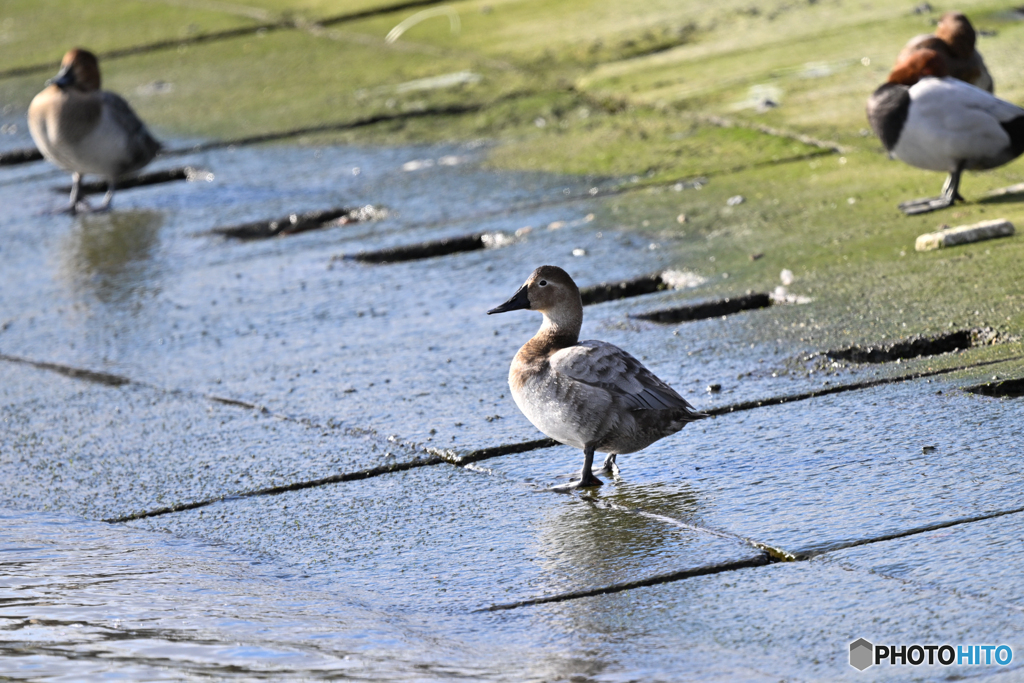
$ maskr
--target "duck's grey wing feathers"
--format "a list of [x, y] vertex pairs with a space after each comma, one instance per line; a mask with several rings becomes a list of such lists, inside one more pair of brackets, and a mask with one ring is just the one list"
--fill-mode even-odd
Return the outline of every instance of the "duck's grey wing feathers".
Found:
[[115, 93], [107, 91], [101, 93], [104, 108], [110, 115], [118, 126], [127, 134], [126, 138], [129, 142], [129, 159], [122, 172], [128, 172], [145, 166], [160, 150], [162, 146], [152, 135], [125, 99]]
[[614, 345], [599, 341], [585, 341], [559, 351], [552, 355], [549, 361], [553, 370], [578, 382], [603, 389], [619, 399], [629, 410], [649, 410], [682, 409], [699, 415], [687, 401], [668, 385], [652, 373], [631, 355]]

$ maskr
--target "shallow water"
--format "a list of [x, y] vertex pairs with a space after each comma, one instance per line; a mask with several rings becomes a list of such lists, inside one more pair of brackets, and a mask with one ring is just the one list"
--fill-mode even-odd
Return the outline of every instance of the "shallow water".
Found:
[[91, 677], [142, 680], [278, 679], [288, 677], [346, 677], [407, 680], [411, 677], [445, 675], [444, 663], [453, 661], [452, 645], [434, 638], [426, 626], [373, 610], [371, 596], [350, 591], [334, 593], [283, 566], [201, 542], [58, 515], [6, 510], [0, 512], [0, 673], [13, 679], [78, 680]]

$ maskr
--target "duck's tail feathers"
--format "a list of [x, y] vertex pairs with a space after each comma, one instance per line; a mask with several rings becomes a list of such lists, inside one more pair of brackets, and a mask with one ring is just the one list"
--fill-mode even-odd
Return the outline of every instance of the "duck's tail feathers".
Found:
[[682, 421], [686, 423], [693, 422], [711, 417], [711, 415], [697, 410], [688, 404], [687, 406], [681, 410], [682, 415], [681, 416]]

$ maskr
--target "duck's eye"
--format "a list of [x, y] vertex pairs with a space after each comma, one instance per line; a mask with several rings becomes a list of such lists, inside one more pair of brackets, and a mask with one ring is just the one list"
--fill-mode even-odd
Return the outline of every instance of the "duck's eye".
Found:
[[547, 284], [548, 284], [546, 280], [542, 280], [537, 284], [542, 287], [547, 286]]

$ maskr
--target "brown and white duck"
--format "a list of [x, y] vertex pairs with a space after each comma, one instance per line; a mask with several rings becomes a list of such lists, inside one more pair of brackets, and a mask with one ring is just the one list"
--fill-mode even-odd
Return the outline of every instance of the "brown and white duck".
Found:
[[911, 53], [892, 70], [886, 83], [877, 88], [867, 102], [867, 115], [870, 125], [891, 155], [915, 167], [949, 174], [940, 196], [903, 202], [898, 208], [911, 215], [949, 207], [961, 197], [958, 190], [963, 170], [991, 169], [1007, 163], [1024, 153], [1024, 109], [994, 96], [986, 91], [949, 76], [948, 64], [941, 54], [929, 49], [920, 49]]
[[624, 350], [603, 341], [579, 341], [583, 312], [579, 288], [562, 268], [547, 265], [537, 268], [510, 300], [487, 312], [491, 314], [521, 309], [539, 311], [544, 316], [540, 329], [517, 353], [511, 365], [509, 379], [512, 396], [522, 412], [539, 430], [560, 443], [583, 449], [584, 459], [580, 480], [564, 488], [594, 487], [603, 484], [592, 472], [594, 452], [608, 453], [603, 470], [609, 473], [617, 472], [616, 456], [637, 451], [680, 430], [687, 424], [708, 416], [697, 411], [681, 396]]
[[71, 173], [73, 179], [69, 210], [73, 214], [79, 207], [81, 178], [86, 174], [100, 175], [108, 181], [108, 190], [100, 209], [109, 208], [119, 178], [139, 170], [152, 160], [161, 147], [126, 101], [117, 94], [100, 89], [101, 82], [97, 59], [93, 53], [83, 49], [73, 49], [64, 56], [60, 71], [32, 101], [28, 111], [29, 130], [39, 150], [48, 160]]

